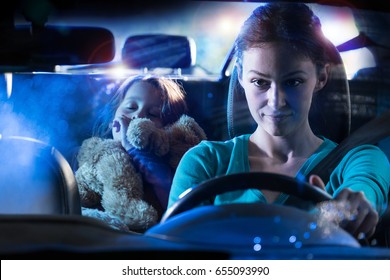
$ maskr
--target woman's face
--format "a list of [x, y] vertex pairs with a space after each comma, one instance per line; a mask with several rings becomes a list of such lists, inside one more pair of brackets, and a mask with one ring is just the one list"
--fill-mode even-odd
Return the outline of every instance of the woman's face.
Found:
[[308, 58], [298, 55], [285, 45], [281, 43], [268, 43], [261, 47], [249, 49], [243, 53], [241, 74], [239, 78], [241, 84], [244, 89], [250, 111], [258, 126], [271, 135], [276, 136], [286, 136], [293, 132], [297, 132], [306, 125], [308, 125], [308, 116], [314, 90], [317, 91], [326, 84], [327, 76], [326, 72], [324, 68], [320, 75], [317, 75], [316, 65]]
[[124, 123], [128, 125], [131, 120], [135, 118], [147, 118], [151, 120], [159, 128], [163, 127], [163, 122], [161, 118], [162, 102], [160, 91], [153, 86], [147, 82], [143, 81], [137, 81], [129, 88], [127, 92], [125, 97], [117, 109], [115, 115], [115, 119], [122, 119]]

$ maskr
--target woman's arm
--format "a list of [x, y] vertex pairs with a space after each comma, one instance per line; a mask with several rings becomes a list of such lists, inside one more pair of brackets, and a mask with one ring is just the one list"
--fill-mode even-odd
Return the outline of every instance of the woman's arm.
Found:
[[342, 190], [347, 188], [356, 192], [363, 192], [366, 198], [381, 215], [387, 207], [390, 182], [390, 164], [388, 159], [384, 153], [377, 147], [373, 145], [362, 145], [351, 150], [343, 159], [331, 175], [329, 184], [327, 186], [327, 191], [331, 193], [333, 196], [337, 196]]
[[378, 147], [371, 145], [362, 145], [350, 151], [343, 159], [331, 175], [327, 189], [334, 197], [336, 201], [342, 203], [346, 209], [350, 211], [351, 215], [349, 220], [343, 222], [343, 227], [357, 237], [363, 233], [368, 237], [373, 234], [380, 215], [385, 211], [388, 203], [388, 198], [390, 182], [390, 165], [386, 156]]
[[218, 161], [213, 159], [216, 158], [211, 151], [210, 147], [202, 142], [200, 144], [192, 148], [186, 152], [180, 161], [175, 173], [172, 184], [169, 197], [168, 204], [168, 208], [174, 204], [179, 198], [182, 193], [191, 188], [206, 180], [211, 178], [215, 176], [218, 166]]

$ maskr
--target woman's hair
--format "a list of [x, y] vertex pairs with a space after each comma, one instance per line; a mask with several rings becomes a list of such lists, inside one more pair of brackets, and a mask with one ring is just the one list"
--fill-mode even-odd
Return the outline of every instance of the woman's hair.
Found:
[[132, 76], [123, 81], [123, 82], [110, 100], [104, 107], [95, 124], [93, 134], [100, 137], [107, 138], [111, 137], [112, 122], [116, 111], [119, 106], [124, 99], [131, 86], [138, 82], [144, 82], [148, 83], [160, 91], [162, 100], [161, 117], [164, 126], [171, 124], [178, 120], [181, 116], [187, 112], [187, 106], [185, 100], [185, 92], [182, 86], [174, 80], [166, 78], [150, 75], [139, 75], [135, 76]]
[[330, 60], [327, 56], [327, 50], [329, 42], [322, 33], [320, 20], [307, 5], [300, 3], [270, 3], [255, 9], [250, 16], [244, 23], [238, 36], [235, 43], [235, 51], [238, 65], [242, 65], [243, 52], [251, 48], [262, 47], [265, 43], [276, 42], [287, 43], [295, 54], [299, 54], [309, 58], [316, 64], [318, 68]]

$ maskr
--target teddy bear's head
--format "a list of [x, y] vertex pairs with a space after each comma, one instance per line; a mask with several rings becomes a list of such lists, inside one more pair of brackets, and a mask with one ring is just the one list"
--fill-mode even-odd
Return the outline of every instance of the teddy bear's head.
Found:
[[132, 146], [140, 150], [147, 149], [154, 152], [158, 156], [163, 156], [168, 155], [169, 163], [175, 170], [181, 158], [188, 149], [196, 145], [207, 138], [204, 131], [193, 118], [183, 114], [176, 122], [163, 128], [157, 128], [153, 122], [146, 118], [141, 118], [131, 121], [126, 135], [128, 140]]

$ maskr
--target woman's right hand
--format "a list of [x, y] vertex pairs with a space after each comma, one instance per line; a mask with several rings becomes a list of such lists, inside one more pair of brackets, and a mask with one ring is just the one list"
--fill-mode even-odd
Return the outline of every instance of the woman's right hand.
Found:
[[123, 116], [119, 116], [121, 117], [115, 117], [112, 124], [112, 131], [113, 139], [121, 142], [122, 145], [126, 151], [127, 151], [132, 148], [131, 144], [129, 143], [127, 139], [126, 134], [130, 121], [129, 117]]

